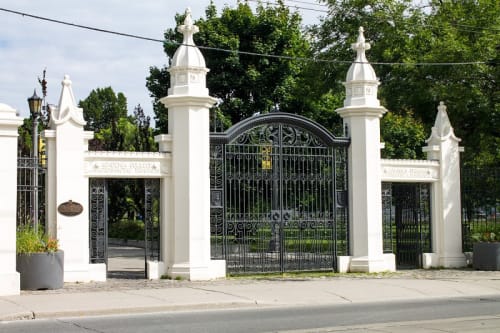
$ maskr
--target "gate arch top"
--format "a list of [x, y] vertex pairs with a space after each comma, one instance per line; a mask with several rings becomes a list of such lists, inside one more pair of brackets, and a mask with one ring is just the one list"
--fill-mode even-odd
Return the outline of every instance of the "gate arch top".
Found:
[[283, 112], [273, 112], [268, 114], [258, 115], [245, 119], [229, 128], [229, 129], [222, 133], [211, 133], [210, 137], [211, 143], [227, 144], [231, 142], [239, 136], [249, 130], [260, 125], [278, 123], [301, 128], [313, 134], [319, 138], [325, 146], [330, 146], [349, 145], [351, 139], [342, 137], [336, 137], [332, 134], [323, 126], [303, 116], [295, 114]]

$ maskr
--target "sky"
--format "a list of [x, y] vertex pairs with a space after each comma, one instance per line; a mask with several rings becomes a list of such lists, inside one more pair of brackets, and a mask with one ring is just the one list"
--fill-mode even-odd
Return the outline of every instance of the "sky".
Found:
[[[145, 85], [150, 66], [162, 67], [167, 64], [167, 59], [163, 51], [162, 43], [123, 37], [62, 25], [6, 12], [0, 10], [0, 103], [4, 103], [16, 109], [21, 117], [29, 117], [27, 99], [36, 87], [38, 96], [42, 94], [38, 79], [46, 68], [46, 78], [48, 85], [46, 103], [51, 104], [58, 104], [61, 90], [61, 82], [66, 74], [70, 76], [76, 101], [85, 99], [93, 89], [111, 86], [115, 92], [123, 92], [127, 98], [130, 115], [137, 104], [141, 104], [146, 113], [153, 118], [151, 99]], [[191, 8], [194, 20], [204, 16], [204, 11], [211, 0], [145, 0], [137, 1], [115, 0], [45, 0], [41, 1], [25, 0], [0, 0], [0, 8], [21, 12], [82, 25], [158, 39], [162, 39], [164, 30], [175, 27], [175, 13], [183, 13], [187, 7]], [[317, 23], [322, 12], [298, 9], [304, 18], [304, 24]], [[238, 0], [214, 0], [219, 13], [224, 6], [235, 7]], [[307, 0], [312, 3], [316, 0]]]

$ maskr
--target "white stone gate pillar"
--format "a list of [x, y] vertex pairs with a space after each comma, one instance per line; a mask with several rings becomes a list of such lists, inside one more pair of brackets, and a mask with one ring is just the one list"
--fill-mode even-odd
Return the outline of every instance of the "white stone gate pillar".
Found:
[[[60, 247], [64, 252], [64, 282], [84, 282], [94, 279], [91, 274], [91, 265], [89, 265], [89, 240], [88, 179], [84, 175], [84, 151], [88, 150], [88, 140], [93, 137], [93, 132], [86, 132], [83, 127], [86, 123], [83, 117], [83, 110], [76, 105], [69, 77], [67, 74], [62, 82], [62, 90], [58, 107], [51, 107], [50, 130], [45, 130], [42, 134], [46, 140], [47, 160], [46, 201], [48, 231], [51, 236], [58, 238]], [[75, 216], [69, 216], [57, 211], [60, 205], [71, 200], [82, 205], [84, 211]]]
[[193, 280], [204, 280], [225, 276], [225, 261], [210, 260], [210, 205], [209, 109], [217, 101], [210, 96], [206, 87], [206, 76], [207, 70], [203, 56], [194, 43], [193, 36], [198, 31], [198, 27], [193, 25], [190, 11], [188, 8], [184, 24], [177, 28], [184, 36], [183, 44], [179, 47], [174, 56], [169, 70], [171, 77], [171, 85], [168, 96], [160, 99], [168, 110], [169, 133], [172, 137], [172, 204], [165, 204], [172, 209], [166, 230], [171, 233], [166, 238], [173, 241], [164, 260], [167, 267], [167, 274], [173, 277], [181, 277]]
[[[361, 26], [357, 42], [351, 46], [358, 54], [347, 74], [345, 85], [346, 89], [346, 98], [344, 102], [344, 107], [336, 110], [344, 120], [344, 124], [347, 128], [351, 139], [348, 155], [350, 240], [350, 251], [351, 256], [348, 270], [355, 272], [370, 272], [395, 271], [395, 258], [393, 254], [383, 254], [381, 186], [380, 127], [380, 119], [387, 111], [380, 103], [377, 97], [377, 91], [379, 82], [372, 67], [366, 58], [365, 51], [370, 48], [370, 44], [366, 43]], [[340, 270], [344, 270], [348, 267], [341, 259]]]
[[6, 104], [0, 103], [0, 150], [2, 158], [0, 165], [0, 183], [2, 187], [0, 194], [0, 296], [12, 295], [16, 295], [20, 293], [20, 279], [19, 274], [16, 270], [16, 230], [17, 168], [18, 128], [23, 122], [22, 118], [18, 117], [15, 110]]
[[438, 113], [430, 136], [427, 140], [427, 146], [423, 148], [429, 160], [437, 160], [439, 164], [439, 181], [433, 184], [432, 193], [432, 241], [433, 255], [427, 257], [423, 267], [465, 267], [466, 259], [462, 251], [461, 208], [460, 165], [460, 152], [464, 151], [459, 145], [460, 139], [456, 137], [448, 117], [445, 106], [442, 101], [438, 107]]

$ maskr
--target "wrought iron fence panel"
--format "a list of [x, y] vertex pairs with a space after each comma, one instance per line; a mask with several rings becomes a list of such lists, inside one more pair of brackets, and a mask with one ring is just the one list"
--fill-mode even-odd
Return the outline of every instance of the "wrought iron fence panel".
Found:
[[384, 253], [396, 253], [395, 242], [395, 238], [394, 207], [392, 203], [392, 183], [382, 182], [382, 212], [383, 234], [383, 249]]
[[495, 231], [500, 234], [500, 168], [496, 168], [492, 167], [488, 168], [462, 167], [461, 171], [462, 217], [462, 229], [463, 251], [466, 252], [472, 251], [473, 242], [472, 235], [488, 231]]
[[[17, 205], [16, 209], [17, 225], [26, 224], [34, 226], [37, 219], [38, 225], [44, 228], [46, 220], [46, 212], [45, 187], [46, 165], [45, 159], [29, 157], [19, 157], [17, 171]], [[37, 177], [36, 182], [34, 177]]]
[[[145, 212], [144, 216], [145, 230], [145, 255], [147, 260], [156, 261], [160, 261], [160, 183], [160, 179], [144, 179], [144, 185], [145, 193], [144, 208]], [[147, 273], [147, 268], [145, 270]]]
[[[273, 115], [257, 117], [242, 123], [238, 132], [230, 128], [225, 135], [215, 134], [211, 135], [211, 212], [212, 258], [226, 260], [228, 272], [238, 273], [251, 272], [277, 272], [301, 270], [333, 270], [336, 266], [336, 255], [348, 255], [347, 154], [348, 139], [325, 143], [326, 132], [319, 131], [320, 137], [314, 133], [314, 125], [304, 129], [303, 119], [293, 115]], [[278, 116], [278, 121], [273, 121], [273, 116]]]
[[90, 263], [107, 263], [108, 231], [107, 232], [108, 224], [108, 195], [106, 179], [91, 178], [90, 181], [89, 201], [90, 205], [89, 215], [90, 219]]

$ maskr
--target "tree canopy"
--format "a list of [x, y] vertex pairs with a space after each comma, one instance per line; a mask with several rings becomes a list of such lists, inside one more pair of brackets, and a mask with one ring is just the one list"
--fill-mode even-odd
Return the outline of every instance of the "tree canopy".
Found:
[[[293, 58], [311, 56], [309, 44], [301, 30], [301, 19], [298, 13], [292, 12], [280, 1], [276, 7], [258, 4], [255, 14], [247, 3], [240, 3], [234, 8], [225, 7], [219, 15], [213, 2], [206, 8], [206, 18], [199, 19], [194, 23], [200, 27], [200, 32], [194, 35], [195, 44], [207, 47], [227, 50], [202, 49], [210, 73], [207, 77], [207, 85], [211, 95], [220, 101], [217, 107], [220, 113], [224, 115], [229, 123], [235, 123], [258, 112], [265, 113], [277, 108], [281, 111], [292, 111], [298, 90], [297, 82], [304, 63], [298, 60], [251, 55], [252, 53], [281, 55]], [[162, 68], [152, 67], [146, 84], [155, 102], [156, 126], [162, 131], [166, 131], [166, 113], [163, 107], [158, 103], [158, 99], [167, 95], [167, 90], [170, 83], [170, 77], [166, 67]], [[168, 29], [165, 33], [164, 51], [170, 60], [179, 46], [168, 41], [182, 42], [182, 36], [173, 29]], [[179, 25], [184, 19], [184, 15], [177, 15], [176, 20]]]
[[[219, 15], [213, 3], [207, 7], [205, 17], [194, 22], [200, 27], [200, 32], [194, 36], [196, 44], [210, 49], [202, 49], [210, 72], [207, 77], [207, 85], [212, 95], [221, 101], [215, 111], [224, 117], [227, 125], [248, 117], [257, 112], [264, 113], [274, 109], [301, 114], [322, 124], [331, 130], [339, 129], [341, 121], [334, 110], [342, 105], [344, 97], [343, 82], [348, 69], [355, 56], [350, 46], [356, 39], [359, 26], [365, 27], [365, 36], [372, 46], [367, 55], [381, 81], [379, 96], [382, 103], [392, 114], [382, 121], [382, 139], [389, 145], [383, 156], [398, 158], [423, 157], [420, 149], [434, 122], [439, 102], [444, 101], [456, 133], [466, 148], [464, 158], [467, 164], [498, 164], [500, 157], [498, 66], [500, 42], [500, 5], [494, 0], [468, 0], [416, 2], [412, 0], [321, 0], [330, 10], [318, 25], [302, 30], [300, 15], [292, 11], [280, 0], [275, 5], [259, 3], [254, 13], [247, 3], [240, 3], [234, 8], [224, 7]], [[157, 126], [160, 131], [167, 131], [166, 111], [157, 101], [166, 95], [170, 79], [167, 68], [152, 67], [146, 83], [154, 100]], [[179, 44], [168, 41], [181, 42], [181, 35], [171, 28], [165, 32], [164, 50], [168, 58], [172, 57]], [[181, 23], [185, 16], [177, 14], [177, 24]], [[291, 58], [276, 58], [267, 55], [286, 56]]]
[[[433, 123], [439, 101], [444, 101], [448, 107], [448, 112], [457, 136], [461, 137], [466, 148], [465, 160], [469, 163], [496, 163], [500, 160], [499, 135], [499, 119], [500, 115], [498, 85], [498, 48], [500, 44], [500, 4], [493, 0], [430, 1], [424, 5], [410, 0], [350, 0], [334, 1], [324, 1], [328, 5], [330, 14], [318, 26], [311, 28], [311, 34], [315, 36], [314, 50], [316, 55], [323, 59], [348, 59], [353, 57], [349, 47], [355, 40], [358, 27], [365, 26], [365, 35], [372, 45], [368, 57], [381, 81], [380, 98], [389, 111], [399, 115], [413, 114], [417, 122], [422, 122], [428, 133]], [[333, 63], [325, 66], [321, 63], [323, 90], [333, 89], [340, 91], [348, 65]], [[428, 63], [461, 63], [485, 62], [480, 64], [428, 65]]]

